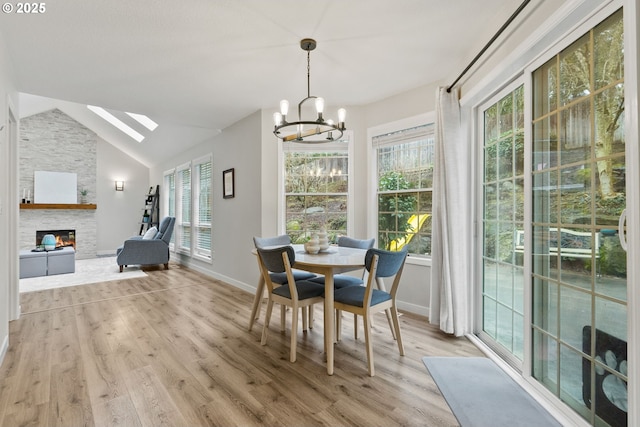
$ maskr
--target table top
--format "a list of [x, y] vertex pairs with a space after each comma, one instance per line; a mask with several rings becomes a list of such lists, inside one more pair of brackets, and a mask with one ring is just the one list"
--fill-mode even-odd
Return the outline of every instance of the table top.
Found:
[[306, 253], [303, 245], [292, 245], [295, 252], [295, 263], [294, 267], [306, 266], [324, 266], [347, 267], [363, 267], [367, 250], [345, 247], [335, 246], [331, 246], [325, 251], [314, 254]]

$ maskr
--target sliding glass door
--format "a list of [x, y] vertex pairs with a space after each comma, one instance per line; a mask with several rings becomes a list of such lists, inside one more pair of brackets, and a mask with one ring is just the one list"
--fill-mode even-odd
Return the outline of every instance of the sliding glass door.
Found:
[[513, 89], [509, 89], [483, 109], [484, 146], [483, 181], [483, 218], [482, 272], [483, 278], [482, 303], [482, 338], [516, 368], [520, 368], [523, 360], [524, 312], [523, 288], [524, 284], [523, 268], [524, 204], [524, 88], [520, 85]]
[[[482, 237], [480, 262], [482, 282], [482, 327], [478, 335], [511, 365], [522, 370], [591, 424], [599, 426], [627, 426], [627, 256], [621, 236], [625, 232], [622, 219], [626, 202], [626, 172], [624, 114], [623, 23], [621, 9], [585, 33], [570, 45], [524, 75], [520, 82], [515, 83], [480, 108], [479, 121], [482, 125]], [[532, 85], [522, 84], [530, 76]]]
[[534, 71], [532, 78], [533, 135], [532, 140], [532, 206], [531, 243], [533, 299], [532, 328], [532, 375], [550, 391], [595, 425], [626, 425], [627, 399], [626, 331], [627, 325], [626, 253], [620, 243], [619, 219], [625, 207], [625, 144], [623, 123], [624, 99], [622, 14], [620, 10]]

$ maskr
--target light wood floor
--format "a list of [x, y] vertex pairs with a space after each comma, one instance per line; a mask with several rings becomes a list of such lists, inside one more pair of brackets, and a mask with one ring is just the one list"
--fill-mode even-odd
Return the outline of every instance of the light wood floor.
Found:
[[352, 316], [344, 315], [342, 341], [335, 345], [335, 375], [327, 376], [323, 350], [321, 307], [316, 307], [315, 328], [304, 335], [300, 332], [297, 363], [288, 362], [289, 332], [279, 333], [279, 310], [274, 310], [267, 346], [260, 346], [262, 318], [249, 333], [247, 327], [253, 295], [172, 263], [170, 270], [146, 269], [149, 277], [21, 294], [22, 317], [10, 323], [10, 346], [0, 370], [0, 426], [268, 426], [343, 425], [366, 426], [454, 426], [458, 424], [421, 361], [422, 356], [482, 356], [468, 340], [452, 338], [437, 331], [424, 318], [407, 314], [400, 316], [406, 355], [400, 356], [383, 314], [374, 321], [375, 378], [368, 377], [363, 340], [354, 341]]

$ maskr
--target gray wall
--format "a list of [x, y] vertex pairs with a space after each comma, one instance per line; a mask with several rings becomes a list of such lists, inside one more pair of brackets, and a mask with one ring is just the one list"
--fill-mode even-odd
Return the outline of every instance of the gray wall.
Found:
[[[162, 182], [163, 172], [207, 154], [212, 154], [213, 180], [212, 259], [210, 263], [197, 260], [177, 254], [171, 255], [183, 263], [206, 274], [250, 291], [254, 290], [258, 275], [257, 265], [251, 251], [253, 247], [252, 236], [261, 234], [260, 225], [262, 213], [260, 208], [261, 192], [261, 155], [260, 151], [261, 139], [261, 114], [257, 112], [227, 128], [219, 135], [150, 170], [151, 182]], [[222, 199], [222, 171], [235, 167], [235, 197], [230, 199]], [[162, 217], [167, 212], [161, 212]]]
[[[98, 208], [96, 212], [97, 226], [97, 255], [115, 254], [115, 249], [122, 244], [125, 239], [139, 233], [144, 203], [150, 186], [162, 183], [158, 181], [150, 184], [148, 168], [110, 144], [98, 137], [97, 152], [97, 167], [96, 190]], [[124, 191], [115, 191], [115, 180], [124, 180]]]

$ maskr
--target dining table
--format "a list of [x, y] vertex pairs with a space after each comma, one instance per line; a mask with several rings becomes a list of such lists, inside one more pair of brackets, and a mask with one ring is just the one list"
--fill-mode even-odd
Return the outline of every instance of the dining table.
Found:
[[[334, 286], [333, 275], [362, 269], [365, 265], [365, 257], [367, 250], [332, 245], [326, 250], [313, 254], [306, 252], [303, 245], [292, 245], [295, 252], [295, 260], [293, 268], [319, 274], [325, 276], [324, 323], [324, 334], [327, 368], [328, 375], [333, 375], [334, 367], [335, 319], [334, 312]], [[264, 287], [264, 281], [260, 279], [256, 295], [257, 303], [261, 300]], [[250, 329], [256, 316], [257, 308], [255, 300], [250, 323]], [[254, 250], [254, 254], [258, 253]]]

